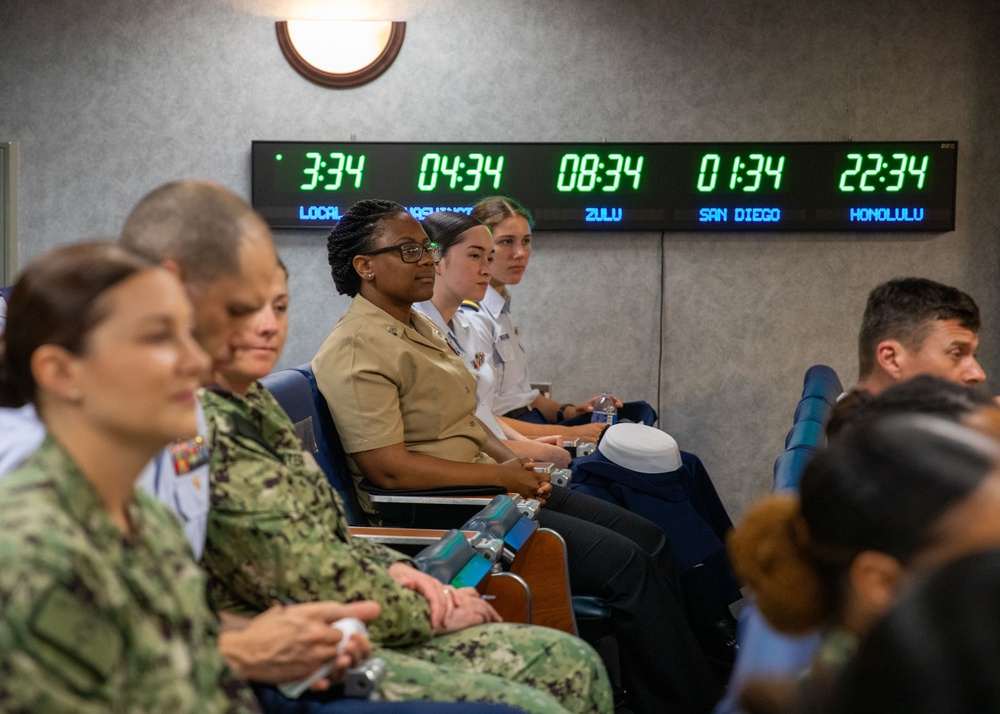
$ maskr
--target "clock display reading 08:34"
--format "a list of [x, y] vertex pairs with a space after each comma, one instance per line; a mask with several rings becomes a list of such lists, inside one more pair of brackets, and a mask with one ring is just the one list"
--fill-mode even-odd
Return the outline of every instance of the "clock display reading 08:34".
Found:
[[391, 199], [402, 204], [418, 219], [438, 210], [468, 211], [480, 198], [490, 195], [511, 195], [533, 212], [537, 230], [724, 231], [941, 231], [954, 230], [958, 143], [952, 141], [892, 142], [546, 143], [490, 143], [290, 142], [254, 141], [252, 148], [253, 205], [273, 227], [330, 227], [356, 202], [365, 198]]

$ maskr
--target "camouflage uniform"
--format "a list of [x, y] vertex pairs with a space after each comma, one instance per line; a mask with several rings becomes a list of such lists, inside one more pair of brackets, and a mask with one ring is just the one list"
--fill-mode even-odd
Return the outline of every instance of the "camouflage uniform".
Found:
[[387, 700], [489, 701], [506, 703], [533, 712], [611, 712], [612, 706], [607, 676], [595, 652], [582, 640], [550, 629], [510, 624], [484, 625], [437, 637], [431, 636], [428, 602], [420, 595], [395, 583], [386, 567], [407, 557], [388, 548], [351, 537], [340, 500], [314, 463], [308, 463], [290, 420], [267, 390], [255, 383], [245, 397], [211, 392], [202, 398], [213, 444], [208, 539], [202, 565], [209, 571], [209, 595], [216, 609], [254, 615], [271, 605], [274, 592], [297, 601], [370, 599], [380, 603], [382, 614], [368, 626], [378, 655], [390, 664], [380, 692]]
[[140, 491], [127, 508], [134, 532], [126, 537], [112, 522], [93, 487], [53, 438], [49, 436], [34, 454], [0, 483], [0, 670], [0, 712], [161, 712], [168, 714], [195, 712], [259, 712], [250, 688], [227, 669], [217, 649], [218, 622], [206, 604], [204, 576], [194, 562], [179, 524], [164, 506]]

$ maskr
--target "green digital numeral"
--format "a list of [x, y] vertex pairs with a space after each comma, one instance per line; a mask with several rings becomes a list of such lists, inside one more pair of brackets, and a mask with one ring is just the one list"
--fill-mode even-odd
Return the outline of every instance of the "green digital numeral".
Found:
[[616, 162], [615, 167], [607, 170], [603, 173], [613, 179], [613, 183], [602, 187], [602, 192], [613, 192], [617, 191], [620, 184], [622, 168], [625, 162], [625, 157], [621, 154], [610, 154], [608, 158]]
[[875, 153], [869, 153], [866, 158], [874, 160], [875, 167], [863, 172], [859, 187], [862, 192], [874, 192], [877, 186], [869, 186], [868, 181], [869, 177], [877, 176], [881, 171], [883, 167], [883, 158], [881, 154]]
[[469, 159], [476, 161], [476, 167], [466, 170], [466, 175], [470, 176], [474, 179], [474, 183], [470, 183], [463, 186], [463, 190], [467, 192], [472, 192], [477, 191], [481, 183], [483, 166], [485, 158], [483, 154], [479, 153], [469, 153]]
[[[929, 161], [929, 155], [918, 157], [899, 152], [891, 155], [890, 160], [886, 160], [881, 153], [871, 153], [867, 154], [851, 153], [846, 155], [847, 160], [854, 162], [852, 167], [842, 172], [838, 188], [844, 192], [853, 192], [857, 190], [864, 192], [874, 192], [880, 189], [889, 192], [898, 192], [904, 190], [907, 177], [914, 177], [916, 181], [915, 189], [920, 191], [924, 188]], [[857, 185], [853, 185], [853, 178], [860, 174], [861, 178]], [[862, 171], [866, 160], [870, 162], [868, 170]], [[894, 180], [886, 185], [886, 175]], [[919, 158], [920, 166], [916, 165]]]
[[438, 173], [441, 166], [441, 156], [436, 153], [426, 153], [422, 159], [420, 173], [417, 186], [420, 191], [428, 192], [432, 191], [436, 188], [438, 177]]
[[841, 175], [839, 189], [843, 192], [855, 192], [855, 187], [848, 184], [850, 178], [857, 175], [860, 171], [863, 160], [863, 156], [858, 153], [850, 153], [845, 157], [849, 160], [854, 160], [855, 164], [853, 168], [845, 170]]
[[[580, 163], [580, 157], [576, 154], [566, 154], [562, 157], [557, 182], [557, 190], [561, 192], [569, 192], [573, 191], [576, 185], [576, 178]], [[569, 167], [571, 163], [572, 168]]]
[[311, 176], [311, 182], [300, 185], [300, 190], [313, 190], [317, 186], [319, 177], [319, 171], [322, 160], [322, 155], [318, 152], [307, 152], [305, 157], [313, 160], [313, 166], [305, 168], [302, 172], [307, 176]]
[[447, 156], [443, 156], [441, 160], [441, 167], [440, 171], [442, 175], [451, 177], [447, 188], [455, 189], [458, 181], [458, 172], [461, 162], [459, 156], [453, 156], [451, 166], [449, 166], [449, 160]]
[[336, 191], [341, 188], [345, 175], [354, 177], [354, 188], [361, 188], [366, 155], [355, 156], [338, 152], [330, 153], [328, 161], [324, 161], [322, 154], [318, 152], [307, 152], [304, 156], [312, 161], [312, 165], [303, 169], [303, 174], [310, 178], [310, 182], [299, 185], [299, 189], [305, 191], [315, 190], [322, 183], [322, 188], [327, 191]]
[[771, 156], [767, 156], [764, 170], [765, 174], [774, 178], [774, 189], [779, 190], [780, 188], [783, 172], [785, 160], [785, 156], [778, 157], [777, 163], [777, 167], [772, 167], [772, 160], [775, 158]]
[[921, 166], [920, 168], [915, 170], [915, 164], [916, 156], [912, 156], [909, 158], [908, 171], [909, 175], [918, 176], [917, 190], [922, 190], [924, 186], [929, 160], [929, 155], [924, 155]]
[[721, 157], [717, 154], [707, 154], [702, 157], [697, 185], [698, 192], [710, 192], [714, 190], [716, 186], [721, 161]]
[[886, 192], [896, 192], [901, 190], [905, 179], [906, 173], [907, 160], [908, 156], [904, 153], [897, 153], [892, 155], [892, 159], [899, 161], [899, 165], [896, 169], [892, 169], [887, 173], [891, 176], [896, 176], [897, 180], [896, 184], [891, 186], [886, 186]]
[[584, 154], [580, 163], [580, 169], [577, 175], [577, 190], [581, 192], [590, 192], [595, 188], [597, 181], [597, 173], [600, 162], [600, 157], [596, 154]]
[[330, 191], [335, 191], [340, 188], [343, 178], [345, 159], [345, 155], [339, 152], [330, 154], [331, 162], [335, 165], [331, 168], [327, 169], [326, 173], [333, 176], [333, 180], [328, 182], [324, 185], [324, 189]]
[[[493, 185], [493, 190], [498, 190], [500, 186], [505, 157], [502, 155], [495, 157], [487, 156], [486, 158], [484, 172], [487, 176], [491, 176], [494, 178]], [[491, 163], [494, 158], [496, 159], [496, 166], [491, 166]]]
[[[625, 162], [624, 175], [633, 177], [633, 190], [638, 190], [640, 185], [642, 171], [643, 169], [644, 159], [643, 155], [638, 157], [626, 157]], [[636, 162], [635, 166], [631, 167], [630, 165], [633, 158], [635, 158]]]
[[745, 192], [756, 192], [760, 187], [765, 162], [765, 158], [763, 154], [756, 153], [750, 154], [748, 158], [752, 161], [756, 161], [756, 168], [747, 170], [747, 175], [754, 178], [753, 183], [743, 186], [742, 189]]

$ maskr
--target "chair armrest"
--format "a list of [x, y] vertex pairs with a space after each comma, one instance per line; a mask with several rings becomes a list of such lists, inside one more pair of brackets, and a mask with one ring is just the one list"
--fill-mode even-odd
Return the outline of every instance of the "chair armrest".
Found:
[[376, 487], [366, 480], [361, 482], [361, 487], [367, 494], [383, 525], [401, 527], [458, 527], [490, 502], [494, 495], [505, 493], [506, 489], [499, 486], [463, 486], [437, 487], [426, 489], [383, 489]]
[[505, 622], [509, 622], [530, 624], [532, 620], [532, 598], [530, 590], [524, 580], [518, 576], [510, 573], [493, 573], [486, 576], [477, 588], [481, 594], [497, 611]]
[[[350, 526], [349, 530], [352, 536], [378, 543], [388, 545], [419, 545], [424, 546], [433, 544], [442, 538], [449, 531], [444, 529], [426, 529], [383, 527]], [[464, 530], [464, 534], [470, 542], [479, 534], [470, 530]]]

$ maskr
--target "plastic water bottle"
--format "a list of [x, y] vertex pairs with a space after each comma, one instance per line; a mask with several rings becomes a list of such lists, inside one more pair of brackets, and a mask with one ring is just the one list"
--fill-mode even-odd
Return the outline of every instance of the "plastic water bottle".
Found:
[[614, 399], [610, 392], [602, 391], [600, 398], [595, 402], [591, 420], [592, 423], [601, 423], [611, 425], [617, 423], [618, 419], [617, 410]]

